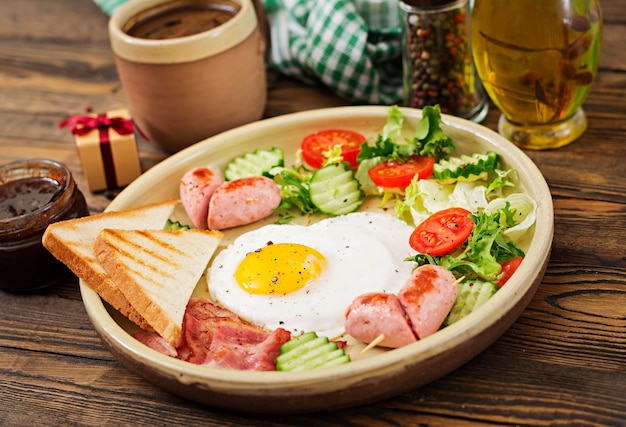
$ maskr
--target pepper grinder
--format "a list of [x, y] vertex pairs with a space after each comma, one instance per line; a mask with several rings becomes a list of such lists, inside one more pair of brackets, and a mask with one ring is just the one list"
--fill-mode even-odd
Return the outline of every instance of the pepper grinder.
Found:
[[470, 38], [470, 2], [466, 0], [401, 0], [399, 4], [403, 23], [403, 75], [404, 105], [408, 107], [421, 108], [428, 106], [439, 105], [442, 112], [478, 122], [485, 118], [488, 108], [486, 95], [481, 83], [477, 76], [471, 55]]

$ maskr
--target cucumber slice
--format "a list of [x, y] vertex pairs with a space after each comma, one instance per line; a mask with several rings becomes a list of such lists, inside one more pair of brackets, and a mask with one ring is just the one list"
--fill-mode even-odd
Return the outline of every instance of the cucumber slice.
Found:
[[291, 371], [306, 370], [346, 363], [350, 362], [350, 358], [343, 349], [339, 349], [336, 342], [332, 342], [326, 337], [318, 337], [315, 332], [308, 332], [292, 339], [281, 346], [280, 353], [276, 360], [276, 366], [278, 371]]
[[164, 228], [166, 230], [173, 230], [171, 231], [181, 230], [185, 231], [190, 229], [191, 227], [188, 225], [184, 225], [179, 222], [181, 221], [174, 221], [168, 218], [166, 222], [166, 224]]
[[224, 178], [228, 181], [253, 176], [267, 176], [271, 178], [269, 172], [272, 168], [284, 166], [284, 151], [276, 146], [270, 149], [258, 149], [233, 159], [227, 164], [224, 173]]
[[480, 307], [496, 293], [498, 289], [497, 285], [491, 281], [471, 280], [466, 280], [459, 284], [459, 290], [455, 301], [448, 315], [442, 325], [447, 326], [459, 320]]
[[433, 165], [433, 177], [437, 180], [447, 184], [459, 181], [473, 181], [486, 178], [488, 173], [494, 171], [497, 166], [498, 154], [492, 151], [482, 154], [476, 153], [470, 156], [464, 155], [457, 157], [452, 157], [446, 160], [441, 160]]
[[343, 215], [355, 211], [362, 203], [364, 199], [364, 194], [357, 180], [355, 179], [353, 171], [347, 168], [345, 164], [341, 163], [339, 164], [331, 164], [317, 170], [313, 175], [309, 183], [310, 195], [312, 203], [323, 213], [330, 215]]
[[316, 332], [308, 332], [300, 335], [294, 338], [283, 344], [280, 348], [280, 354], [287, 353], [291, 351], [295, 348], [309, 341], [314, 340], [317, 336]]

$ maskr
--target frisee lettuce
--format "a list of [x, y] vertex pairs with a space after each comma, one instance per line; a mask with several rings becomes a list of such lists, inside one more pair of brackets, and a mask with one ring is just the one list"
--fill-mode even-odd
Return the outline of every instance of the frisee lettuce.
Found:
[[490, 214], [483, 211], [469, 216], [475, 224], [470, 236], [464, 245], [459, 248], [455, 253], [439, 257], [433, 257], [422, 253], [407, 259], [409, 261], [415, 261], [418, 265], [431, 264], [440, 265], [453, 272], [458, 276], [465, 276], [465, 278], [479, 278], [485, 280], [498, 282], [501, 271], [501, 263], [518, 256], [524, 256], [524, 252], [519, 248], [503, 234], [505, 230], [516, 225], [515, 219], [515, 210], [507, 203], [504, 207]]
[[[293, 208], [297, 208], [303, 214], [313, 213], [318, 210], [311, 201], [309, 184], [312, 173], [308, 172], [300, 172], [294, 168], [276, 167], [270, 171], [274, 177], [273, 180], [279, 186], [281, 197], [281, 203], [275, 210], [287, 210]], [[283, 218], [281, 222], [285, 223], [287, 218]], [[289, 219], [294, 219], [290, 215]]]
[[494, 174], [487, 186], [486, 194], [492, 194], [496, 197], [501, 197], [504, 187], [514, 187], [515, 184], [510, 176], [514, 174], [515, 169], [503, 170], [496, 169]]

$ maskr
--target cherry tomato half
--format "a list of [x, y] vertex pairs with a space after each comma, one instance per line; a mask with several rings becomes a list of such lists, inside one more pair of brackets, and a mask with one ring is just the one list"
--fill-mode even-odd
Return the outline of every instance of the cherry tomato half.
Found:
[[498, 281], [497, 286], [502, 287], [510, 278], [520, 265], [524, 257], [518, 256], [506, 261], [502, 263], [502, 278]]
[[472, 232], [474, 225], [473, 221], [469, 217], [471, 212], [462, 208], [450, 208], [439, 211], [433, 214], [417, 226], [409, 238], [409, 243], [412, 248], [421, 253], [433, 256], [439, 256], [447, 254], [451, 252], [458, 246], [465, 242]]
[[330, 129], [313, 133], [305, 137], [301, 144], [302, 156], [304, 161], [310, 166], [316, 168], [321, 168], [326, 158], [323, 153], [331, 149], [335, 146], [340, 145], [342, 152], [343, 160], [349, 163], [352, 168], [357, 166], [356, 160], [361, 148], [361, 144], [365, 141], [366, 137], [359, 133], [350, 130], [334, 129]]
[[368, 170], [368, 174], [375, 185], [386, 188], [395, 187], [399, 187], [404, 188], [408, 186], [415, 175], [418, 175], [418, 179], [426, 178], [431, 175], [435, 159], [434, 157], [413, 155], [408, 161], [402, 163], [395, 161], [387, 161], [374, 166]]

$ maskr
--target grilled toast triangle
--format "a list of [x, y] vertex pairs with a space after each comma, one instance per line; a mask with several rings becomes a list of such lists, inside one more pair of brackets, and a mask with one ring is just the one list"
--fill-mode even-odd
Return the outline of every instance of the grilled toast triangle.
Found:
[[187, 304], [196, 286], [206, 269], [223, 236], [221, 232], [197, 229], [183, 230], [129, 230], [103, 229], [94, 241], [94, 250], [99, 261], [131, 304], [160, 336], [174, 347], [178, 346], [181, 335], [183, 319]]
[[179, 202], [176, 198], [163, 201], [118, 211], [109, 211], [85, 217], [66, 220], [54, 223], [48, 226], [42, 238], [43, 245], [53, 256], [66, 265], [74, 274], [80, 278], [104, 300], [126, 317], [144, 329], [150, 329], [149, 325], [138, 312], [134, 309], [97, 260], [93, 247], [94, 240], [103, 228], [136, 229], [163, 229], [168, 219]]

